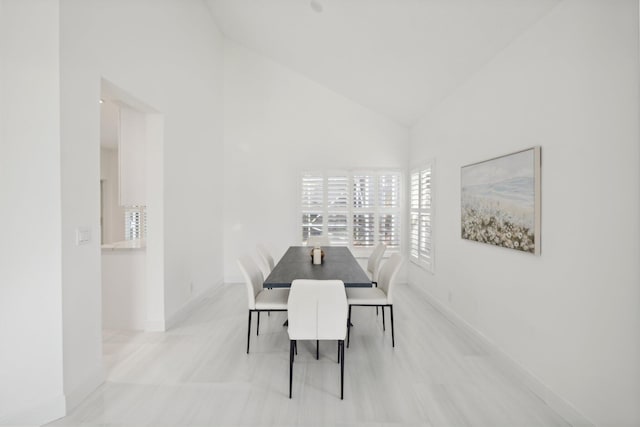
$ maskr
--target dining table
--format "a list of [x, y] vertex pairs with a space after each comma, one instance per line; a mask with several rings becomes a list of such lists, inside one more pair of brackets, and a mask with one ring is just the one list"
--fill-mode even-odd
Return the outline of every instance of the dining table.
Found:
[[300, 279], [327, 280], [342, 280], [346, 287], [372, 287], [372, 282], [351, 252], [348, 247], [338, 246], [322, 246], [321, 248], [324, 254], [322, 264], [313, 264], [312, 254], [313, 246], [291, 246], [285, 253], [264, 281], [263, 288], [283, 288], [290, 287], [293, 280]]

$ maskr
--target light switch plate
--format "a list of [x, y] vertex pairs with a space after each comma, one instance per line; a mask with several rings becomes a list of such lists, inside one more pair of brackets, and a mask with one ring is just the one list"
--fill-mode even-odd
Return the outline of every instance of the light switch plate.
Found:
[[76, 229], [76, 245], [83, 245], [87, 244], [91, 242], [91, 232], [89, 228], [83, 227], [81, 227]]

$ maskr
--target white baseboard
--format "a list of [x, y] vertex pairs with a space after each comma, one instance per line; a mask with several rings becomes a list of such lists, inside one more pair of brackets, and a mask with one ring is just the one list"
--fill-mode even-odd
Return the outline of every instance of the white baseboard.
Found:
[[209, 295], [224, 283], [222, 279], [195, 295], [180, 308], [166, 319], [165, 324], [165, 331], [175, 326], [187, 318], [190, 313], [203, 301], [205, 297]]
[[63, 395], [57, 396], [43, 402], [35, 403], [9, 414], [0, 417], [0, 426], [40, 426], [63, 417], [75, 408], [92, 392], [104, 381], [104, 375], [101, 368], [97, 368], [83, 383]]
[[66, 399], [66, 413], [70, 412], [74, 409], [92, 392], [104, 382], [104, 373], [102, 368], [96, 368], [86, 380], [81, 384], [68, 392], [65, 393]]
[[166, 330], [165, 321], [163, 320], [146, 320], [145, 323], [145, 331], [148, 332], [162, 332]]
[[44, 401], [33, 403], [12, 412], [8, 414], [0, 415], [0, 425], [5, 426], [19, 426], [23, 427], [30, 426], [40, 426], [65, 416], [65, 399], [64, 395], [58, 395]]
[[464, 332], [497, 361], [501, 367], [528, 388], [569, 423], [572, 427], [593, 427], [596, 425], [564, 399], [559, 396], [529, 371], [514, 360], [488, 338], [463, 319], [456, 313], [439, 301], [423, 288], [415, 284], [408, 285], [421, 292], [427, 299], [430, 304], [445, 317]]

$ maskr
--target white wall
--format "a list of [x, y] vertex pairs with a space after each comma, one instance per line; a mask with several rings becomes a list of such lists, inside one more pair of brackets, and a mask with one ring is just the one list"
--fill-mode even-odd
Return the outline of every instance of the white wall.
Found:
[[60, 199], [59, 48], [58, 2], [47, 0], [1, 0], [0, 5], [0, 155], [0, 298], [0, 424], [13, 425], [19, 422], [38, 424], [64, 414], [62, 332], [61, 236], [60, 231], [61, 214]]
[[[62, 207], [64, 311], [64, 379], [68, 405], [72, 407], [100, 382], [101, 374], [100, 263], [99, 226], [99, 101], [102, 76], [158, 111], [164, 118], [162, 153], [151, 153], [163, 167], [153, 191], [160, 193], [148, 197], [161, 201], [154, 217], [149, 219], [149, 233], [154, 233], [151, 224], [156, 224], [155, 236], [164, 236], [164, 240], [152, 242], [160, 251], [155, 268], [163, 271], [148, 286], [164, 294], [153, 296], [156, 309], [149, 320], [161, 329], [192, 297], [189, 284], [192, 280], [194, 294], [222, 280], [222, 212], [217, 201], [222, 197], [221, 49], [222, 40], [203, 1], [142, 0], [138, 1], [62, 0], [60, 11], [61, 102], [62, 108]], [[88, 245], [75, 246], [73, 239], [76, 227], [88, 227], [94, 238]], [[158, 218], [165, 219], [158, 226]]]
[[301, 232], [297, 226], [299, 222], [299, 180], [301, 171], [309, 169], [397, 168], [405, 170], [408, 156], [408, 129], [359, 105], [272, 61], [227, 39], [225, 43], [224, 120], [224, 209], [225, 280], [231, 282], [243, 281], [235, 261], [240, 254], [249, 253], [254, 256], [256, 243], [264, 243], [278, 259], [290, 245], [301, 244]]
[[[425, 289], [439, 302], [470, 325], [555, 394], [577, 410], [576, 419], [587, 419], [599, 426], [636, 426], [640, 424], [640, 290], [639, 209], [640, 199], [638, 109], [638, 3], [634, 0], [597, 1], [565, 0], [511, 44], [411, 130], [411, 159], [436, 159], [435, 190], [435, 275], [429, 275], [412, 266], [409, 280]], [[534, 256], [460, 239], [460, 166], [536, 145], [542, 146], [542, 255]]]

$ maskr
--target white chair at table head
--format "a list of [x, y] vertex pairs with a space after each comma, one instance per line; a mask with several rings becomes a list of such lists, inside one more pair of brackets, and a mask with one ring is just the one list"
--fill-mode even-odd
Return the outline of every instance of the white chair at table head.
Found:
[[[347, 317], [348, 307], [344, 283], [340, 280], [293, 280], [291, 287], [288, 302], [288, 332], [290, 340], [290, 384], [289, 397], [291, 398], [294, 352], [297, 340], [338, 340], [338, 360], [341, 365], [341, 400], [343, 396], [344, 362], [344, 342], [347, 332]], [[317, 348], [315, 357], [319, 358], [319, 353]]]
[[309, 236], [307, 240], [307, 246], [311, 247], [324, 246], [330, 246], [330, 242], [328, 237], [326, 236]]

